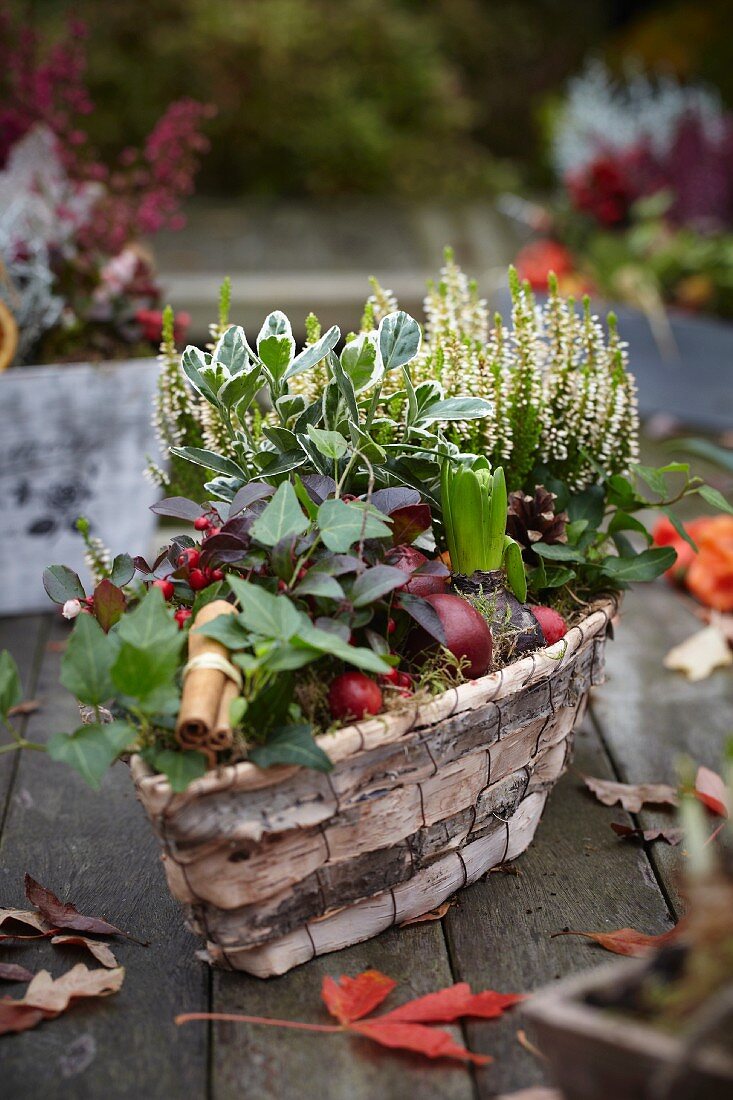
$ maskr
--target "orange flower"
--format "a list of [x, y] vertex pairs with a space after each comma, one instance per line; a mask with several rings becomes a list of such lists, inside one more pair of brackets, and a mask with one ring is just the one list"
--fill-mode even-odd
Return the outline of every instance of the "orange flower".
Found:
[[733, 612], [733, 516], [721, 515], [706, 521], [703, 528], [693, 535], [699, 547], [699, 552], [690, 565], [685, 578], [686, 588], [702, 603], [721, 612]]

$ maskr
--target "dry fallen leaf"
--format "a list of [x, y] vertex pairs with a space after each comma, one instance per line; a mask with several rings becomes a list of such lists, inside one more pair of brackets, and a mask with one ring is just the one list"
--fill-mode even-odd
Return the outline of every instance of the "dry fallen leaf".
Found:
[[458, 1045], [449, 1033], [430, 1025], [440, 1022], [452, 1022], [466, 1016], [488, 1019], [499, 1017], [506, 1009], [525, 998], [517, 994], [500, 994], [490, 990], [473, 995], [467, 983], [459, 983], [435, 993], [414, 999], [385, 1014], [367, 1019], [363, 1018], [386, 998], [396, 985], [392, 979], [377, 971], [371, 969], [352, 978], [344, 975], [337, 981], [329, 977], [323, 978], [322, 997], [329, 1011], [339, 1022], [337, 1026], [223, 1013], [192, 1013], [179, 1015], [175, 1020], [178, 1025], [195, 1020], [226, 1020], [329, 1033], [350, 1032], [369, 1038], [384, 1046], [415, 1051], [431, 1058], [449, 1057], [482, 1065], [492, 1062], [490, 1056], [475, 1054]]
[[655, 828], [647, 829], [635, 828], [621, 823], [613, 822], [609, 826], [619, 836], [625, 838], [637, 838], [647, 842], [662, 840], [673, 846], [678, 845], [683, 838], [683, 830], [679, 828]]
[[83, 946], [105, 967], [111, 969], [117, 967], [118, 963], [113, 953], [107, 944], [76, 934], [64, 934], [51, 937], [51, 943], [55, 945], [61, 945], [65, 944]]
[[40, 709], [41, 705], [38, 700], [26, 700], [12, 707], [8, 712], [8, 717], [25, 716], [34, 713]]
[[663, 933], [656, 935], [649, 935], [630, 928], [623, 928], [608, 932], [599, 932], [564, 930], [553, 934], [552, 938], [565, 935], [585, 937], [597, 943], [606, 950], [615, 954], [634, 957], [644, 955], [651, 949], [665, 944], [675, 939], [681, 930], [681, 923]]
[[0, 933], [0, 940], [9, 939], [38, 939], [50, 935], [53, 931], [39, 913], [30, 911], [14, 909], [0, 909], [0, 929], [4, 929], [6, 924], [14, 922], [35, 929], [37, 934], [31, 935], [4, 931]]
[[582, 775], [583, 781], [600, 802], [607, 806], [618, 804], [631, 813], [637, 813], [645, 803], [678, 805], [677, 790], [669, 785], [652, 783], [628, 784], [594, 778]]
[[33, 972], [18, 964], [0, 962], [0, 979], [7, 981], [24, 982], [32, 980], [34, 976]]
[[103, 919], [83, 916], [72, 903], [62, 903], [57, 896], [34, 880], [27, 872], [25, 878], [25, 894], [29, 901], [36, 906], [43, 918], [57, 929], [64, 928], [80, 932], [89, 932], [99, 934], [128, 936], [129, 935]]
[[402, 922], [398, 927], [402, 928], [419, 923], [440, 920], [445, 916], [450, 908], [455, 903], [450, 900], [444, 902], [436, 908], [430, 911], [418, 916], [410, 918]]
[[113, 970], [90, 970], [82, 964], [78, 964], [59, 978], [54, 980], [48, 971], [42, 970], [35, 975], [23, 998], [17, 1000], [9, 998], [0, 998], [0, 1034], [23, 1031], [36, 1026], [41, 1020], [55, 1017], [61, 1014], [77, 1000], [84, 998], [106, 996], [118, 991], [124, 979], [124, 969], [120, 967]]
[[672, 648], [665, 657], [663, 663], [666, 668], [683, 672], [691, 682], [695, 682], [707, 678], [715, 669], [733, 664], [733, 654], [730, 649], [725, 634], [716, 622], [697, 632], [680, 644]]

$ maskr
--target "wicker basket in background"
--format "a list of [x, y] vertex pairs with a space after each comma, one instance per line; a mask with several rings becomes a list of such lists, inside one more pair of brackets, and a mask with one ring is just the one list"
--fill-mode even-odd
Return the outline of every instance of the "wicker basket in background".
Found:
[[522, 853], [532, 840], [550, 790], [569, 764], [575, 724], [583, 715], [591, 686], [602, 682], [607, 628], [616, 606], [610, 600], [598, 604], [555, 645], [535, 652], [499, 671], [453, 689], [424, 705], [382, 715], [317, 739], [335, 765], [329, 774], [291, 767], [262, 770], [249, 763], [223, 767], [197, 780], [183, 794], [173, 794], [164, 776], [154, 775], [138, 756], [132, 760], [136, 789], [161, 841], [169, 889], [188, 909], [190, 926], [205, 938], [210, 962], [264, 977], [282, 973], [314, 957], [359, 942], [431, 909], [493, 867]]

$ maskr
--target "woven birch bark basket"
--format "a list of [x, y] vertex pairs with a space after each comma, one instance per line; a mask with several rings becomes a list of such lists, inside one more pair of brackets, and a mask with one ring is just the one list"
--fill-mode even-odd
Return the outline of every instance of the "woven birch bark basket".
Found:
[[262, 770], [249, 762], [220, 767], [175, 795], [164, 776], [155, 775], [138, 755], [132, 758], [132, 772], [138, 795], [162, 844], [165, 870], [172, 894], [186, 906], [189, 927], [206, 939], [206, 958], [213, 964], [263, 977], [280, 974], [313, 958], [375, 936], [391, 926], [427, 912], [495, 866], [519, 855], [531, 843], [549, 792], [565, 770], [572, 754], [573, 729], [584, 713], [591, 687], [603, 681], [605, 643], [616, 604], [609, 600], [597, 604], [559, 643], [535, 652], [501, 670], [448, 691], [428, 703], [370, 719], [317, 738], [335, 766], [329, 774], [285, 766]]

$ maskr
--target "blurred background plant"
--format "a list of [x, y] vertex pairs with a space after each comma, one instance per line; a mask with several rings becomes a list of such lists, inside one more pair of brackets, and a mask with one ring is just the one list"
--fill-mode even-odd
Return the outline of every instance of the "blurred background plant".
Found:
[[81, 125], [94, 109], [85, 82], [85, 25], [71, 20], [63, 36], [46, 46], [32, 29], [15, 19], [6, 7], [0, 9], [0, 267], [0, 296], [14, 315], [19, 331], [17, 362], [121, 358], [147, 352], [160, 341], [159, 291], [151, 258], [141, 239], [164, 229], [182, 226], [181, 200], [191, 192], [198, 159], [208, 146], [199, 129], [211, 110], [188, 98], [172, 103], [151, 129], [140, 150], [126, 145], [111, 164], [100, 158]]

